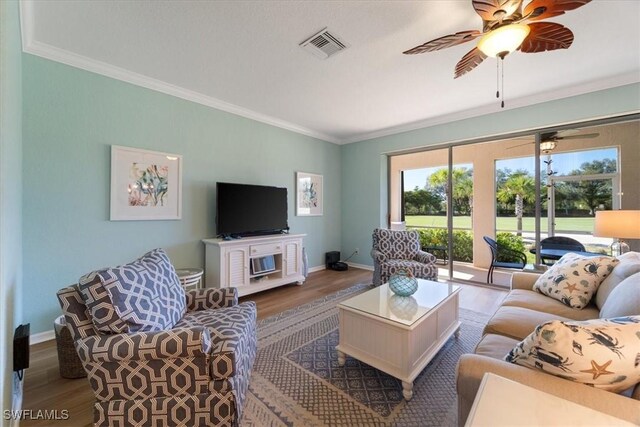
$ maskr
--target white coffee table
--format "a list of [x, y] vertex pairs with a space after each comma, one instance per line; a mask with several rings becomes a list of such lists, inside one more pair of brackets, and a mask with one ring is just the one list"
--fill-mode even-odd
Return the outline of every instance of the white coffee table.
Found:
[[404, 399], [411, 400], [413, 393], [413, 381], [451, 336], [459, 333], [459, 286], [418, 279], [418, 291], [409, 297], [400, 297], [395, 295], [386, 284], [358, 295], [339, 304], [339, 344], [336, 348], [340, 366], [344, 365], [346, 354], [378, 369], [402, 381]]

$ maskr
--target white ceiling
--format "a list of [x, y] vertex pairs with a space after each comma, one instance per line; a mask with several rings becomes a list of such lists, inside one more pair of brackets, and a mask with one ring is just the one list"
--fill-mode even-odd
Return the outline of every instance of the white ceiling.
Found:
[[[472, 9], [470, 0], [403, 1], [43, 1], [22, 0], [23, 43], [25, 51], [226, 110], [337, 143], [344, 143], [500, 110], [495, 98], [496, 74], [495, 59], [487, 60], [472, 72], [454, 81], [452, 72], [458, 60], [473, 47], [472, 42], [438, 52], [409, 56], [400, 52], [447, 33], [481, 28], [481, 19]], [[588, 5], [548, 21], [561, 23], [573, 31], [576, 39], [569, 50], [532, 54], [514, 53], [505, 60], [506, 109], [640, 81], [640, 0], [596, 0]], [[301, 49], [298, 44], [326, 26], [351, 46], [328, 60], [320, 60]]]

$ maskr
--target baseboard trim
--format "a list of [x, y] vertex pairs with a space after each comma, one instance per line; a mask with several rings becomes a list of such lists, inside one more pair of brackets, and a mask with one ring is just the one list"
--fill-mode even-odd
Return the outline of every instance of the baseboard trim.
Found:
[[350, 262], [346, 263], [351, 267], [365, 270], [372, 271], [374, 270], [374, 267], [372, 266], [361, 264]]
[[46, 331], [40, 333], [32, 334], [30, 337], [30, 345], [32, 345], [37, 344], [55, 339], [55, 332], [52, 328], [52, 330]]
[[326, 269], [326, 266], [324, 265], [320, 265], [318, 266], [310, 267], [308, 270], [309, 274], [310, 273], [321, 271]]

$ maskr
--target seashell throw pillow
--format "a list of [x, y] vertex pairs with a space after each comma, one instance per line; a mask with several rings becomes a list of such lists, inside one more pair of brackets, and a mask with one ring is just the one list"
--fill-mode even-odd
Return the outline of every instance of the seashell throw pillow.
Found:
[[560, 301], [570, 307], [580, 309], [588, 305], [599, 286], [606, 277], [610, 275], [613, 269], [620, 262], [615, 258], [604, 256], [586, 257], [571, 253], [565, 255], [536, 280], [533, 289], [543, 294]]
[[540, 325], [505, 357], [506, 361], [542, 371], [559, 377], [616, 393], [624, 391], [640, 382], [640, 315], [607, 319], [599, 319], [584, 321], [564, 321], [554, 320]]

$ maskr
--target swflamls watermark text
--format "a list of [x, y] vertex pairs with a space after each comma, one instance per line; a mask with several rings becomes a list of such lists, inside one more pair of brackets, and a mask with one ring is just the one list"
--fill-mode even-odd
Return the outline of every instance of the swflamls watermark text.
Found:
[[29, 409], [25, 410], [3, 410], [3, 416], [4, 420], [69, 420], [69, 410], [65, 409], [61, 410], [34, 410]]

